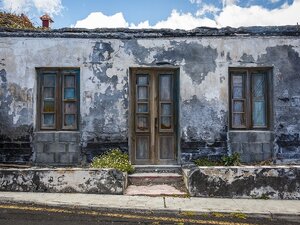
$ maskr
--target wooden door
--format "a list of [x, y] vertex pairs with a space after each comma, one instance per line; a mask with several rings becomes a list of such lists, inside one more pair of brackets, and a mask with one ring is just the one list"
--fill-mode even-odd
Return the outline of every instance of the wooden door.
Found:
[[177, 100], [176, 83], [176, 70], [172, 69], [143, 69], [135, 68], [131, 70], [131, 110], [130, 114], [131, 118], [131, 161], [135, 164], [177, 164], [177, 125], [176, 106]]

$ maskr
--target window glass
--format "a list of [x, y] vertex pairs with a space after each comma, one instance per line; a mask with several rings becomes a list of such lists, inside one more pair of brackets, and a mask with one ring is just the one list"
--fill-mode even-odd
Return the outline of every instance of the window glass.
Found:
[[265, 79], [266, 75], [262, 73], [253, 73], [252, 75], [251, 73], [252, 81], [252, 98], [253, 104], [252, 102], [253, 107], [252, 118], [254, 127], [255, 126], [265, 126], [266, 124], [266, 118], [265, 91]]
[[242, 93], [244, 93], [244, 89], [243, 76], [241, 75], [234, 75], [233, 78], [233, 98], [238, 98], [236, 99], [243, 98], [244, 94]]
[[74, 99], [75, 97], [75, 88], [65, 88], [64, 91], [64, 99]]
[[66, 114], [65, 117], [65, 122], [64, 120], [65, 124], [63, 125], [68, 126], [74, 126], [75, 124], [75, 115], [71, 114]]
[[49, 127], [53, 127], [54, 123], [54, 114], [44, 114], [43, 117], [43, 123], [44, 125]]
[[264, 126], [266, 125], [265, 114], [265, 102], [263, 101], [254, 101], [253, 110], [253, 125], [256, 126]]

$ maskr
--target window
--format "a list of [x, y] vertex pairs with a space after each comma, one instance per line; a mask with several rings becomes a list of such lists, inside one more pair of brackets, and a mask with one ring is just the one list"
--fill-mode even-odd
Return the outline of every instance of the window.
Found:
[[76, 130], [78, 127], [79, 101], [79, 69], [63, 69], [41, 68], [37, 69], [38, 73], [38, 106], [37, 110], [39, 115], [38, 120], [39, 128], [42, 130]]
[[268, 97], [269, 69], [259, 69], [250, 68], [246, 69], [230, 69], [230, 105], [231, 109], [230, 118], [231, 128], [236, 129], [267, 129], [269, 125], [269, 121], [268, 112], [269, 109], [268, 104]]

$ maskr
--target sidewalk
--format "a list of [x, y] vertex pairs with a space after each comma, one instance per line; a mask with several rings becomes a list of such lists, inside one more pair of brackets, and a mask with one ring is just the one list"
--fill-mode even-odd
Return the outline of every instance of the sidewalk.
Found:
[[32, 204], [56, 207], [64, 207], [89, 208], [101, 210], [114, 210], [131, 212], [140, 211], [155, 211], [161, 213], [193, 212], [199, 214], [214, 212], [225, 213], [242, 213], [252, 217], [263, 217], [289, 219], [289, 220], [300, 221], [300, 201], [294, 200], [267, 200], [245, 199], [231, 199], [209, 198], [188, 198], [166, 197], [131, 196], [117, 195], [76, 194], [54, 193], [40, 193], [18, 192], [0, 192], [0, 203], [3, 204], [13, 203]]

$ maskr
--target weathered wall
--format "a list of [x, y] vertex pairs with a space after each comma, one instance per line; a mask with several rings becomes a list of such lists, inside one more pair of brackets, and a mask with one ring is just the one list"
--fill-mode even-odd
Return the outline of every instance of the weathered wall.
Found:
[[116, 194], [123, 194], [123, 192], [126, 187], [126, 180], [127, 182], [126, 174], [114, 169], [68, 169], [64, 168], [58, 169], [51, 169], [47, 168], [41, 169], [31, 168], [33, 169], [0, 169], [0, 191], [10, 191], [33, 192], [55, 192], [72, 193], [76, 192], [83, 193]]
[[[299, 99], [300, 93], [299, 54], [300, 50], [298, 37], [270, 36], [265, 37], [253, 36], [217, 36], [187, 37], [182, 34], [182, 37], [164, 38], [102, 38], [73, 38], [1, 37], [0, 52], [2, 57], [0, 66], [1, 84], [1, 124], [0, 128], [1, 140], [2, 161], [10, 161], [9, 157], [13, 151], [20, 151], [19, 161], [28, 161], [31, 155], [31, 139], [35, 130], [36, 116], [36, 67], [80, 67], [80, 139], [78, 151], [82, 153], [78, 159], [70, 160], [69, 164], [79, 163], [91, 160], [93, 156], [113, 147], [119, 147], [124, 151], [128, 151], [128, 113], [129, 67], [135, 67], [146, 66], [153, 67], [160, 63], [168, 63], [180, 68], [180, 95], [179, 110], [181, 158], [184, 163], [202, 156], [208, 156], [212, 158], [218, 158], [229, 150], [242, 152], [249, 149], [233, 149], [228, 143], [228, 67], [248, 67], [267, 66], [273, 68], [273, 121], [271, 130], [274, 130], [274, 149], [271, 143], [265, 154], [263, 149], [259, 154], [263, 160], [277, 155], [281, 158], [300, 159], [300, 143], [299, 139], [300, 127], [299, 120], [300, 110]], [[36, 160], [36, 153], [31, 158]]]
[[267, 166], [258, 167], [248, 166], [246, 167], [200, 167], [190, 170], [185, 170], [186, 182], [191, 196], [204, 197], [211, 197], [260, 198], [264, 199], [268, 198], [277, 199], [294, 199], [300, 200], [300, 166], [279, 166], [275, 167]]

